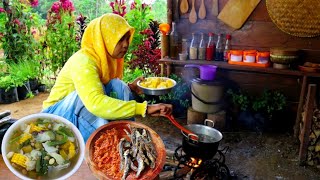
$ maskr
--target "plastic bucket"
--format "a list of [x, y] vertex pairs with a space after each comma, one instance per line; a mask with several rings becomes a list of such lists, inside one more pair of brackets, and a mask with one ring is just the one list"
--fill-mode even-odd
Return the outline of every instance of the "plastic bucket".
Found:
[[200, 78], [201, 80], [210, 81], [214, 80], [215, 78], [217, 67], [218, 66], [212, 65], [198, 65], [192, 64], [188, 64], [184, 66], [187, 67], [194, 67], [199, 69], [200, 71]]

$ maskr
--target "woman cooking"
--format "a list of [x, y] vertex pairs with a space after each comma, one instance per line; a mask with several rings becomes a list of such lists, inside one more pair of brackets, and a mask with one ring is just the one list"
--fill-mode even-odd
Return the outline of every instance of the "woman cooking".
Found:
[[172, 111], [172, 105], [168, 104], [160, 104], [148, 105], [147, 102], [139, 103], [133, 99], [133, 93], [142, 94], [136, 83], [144, 77], [137, 78], [133, 83], [126, 84], [121, 80], [123, 73], [124, 56], [133, 37], [134, 29], [119, 15], [108, 13], [91, 21], [88, 25], [84, 33], [81, 44], [81, 49], [72, 56], [68, 60], [60, 72], [47, 100], [43, 101], [43, 112], [59, 115], [67, 119], [77, 126], [82, 134], [86, 142], [91, 133], [104, 124], [108, 123], [108, 120], [127, 119], [131, 118], [137, 115], [145, 116], [147, 114], [153, 116], [161, 116], [170, 115]]

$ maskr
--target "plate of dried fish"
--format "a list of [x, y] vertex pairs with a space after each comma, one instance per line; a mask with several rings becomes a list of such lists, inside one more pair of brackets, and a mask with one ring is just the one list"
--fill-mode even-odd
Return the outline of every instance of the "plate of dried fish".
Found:
[[135, 179], [146, 180], [154, 179], [162, 171], [166, 157], [166, 153], [164, 144], [159, 135], [149, 127], [143, 124], [137, 122], [121, 120], [122, 121], [114, 121], [102, 126], [92, 133], [86, 143], [85, 160], [93, 174], [99, 179], [107, 179], [118, 180], [122, 179], [131, 180]]

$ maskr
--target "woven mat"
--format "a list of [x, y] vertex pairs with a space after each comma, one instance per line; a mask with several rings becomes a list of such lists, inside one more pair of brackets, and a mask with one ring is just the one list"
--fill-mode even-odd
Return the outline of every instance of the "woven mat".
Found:
[[277, 26], [281, 30], [291, 35], [301, 37], [312, 37], [320, 35], [320, 0], [266, 0], [266, 4], [268, 12], [272, 20]]

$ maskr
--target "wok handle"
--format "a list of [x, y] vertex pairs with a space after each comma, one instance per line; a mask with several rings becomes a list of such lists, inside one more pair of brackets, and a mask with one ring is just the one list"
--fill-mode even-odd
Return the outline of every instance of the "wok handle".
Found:
[[191, 140], [196, 140], [196, 141], [198, 140], [198, 136], [194, 133], [188, 129], [187, 129], [179, 124], [174, 118], [172, 115], [166, 115], [167, 118], [178, 128], [185, 133], [188, 137], [189, 138], [193, 139]]

